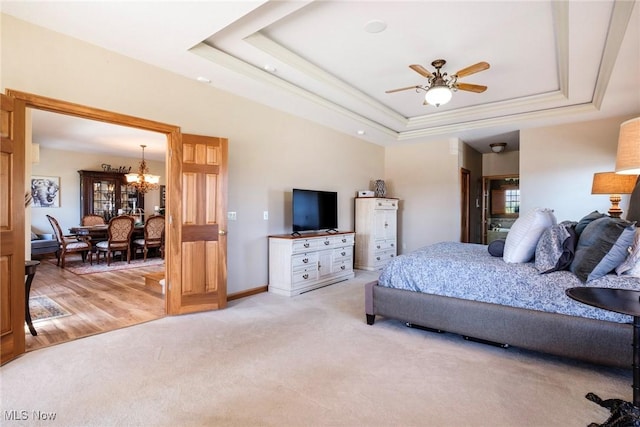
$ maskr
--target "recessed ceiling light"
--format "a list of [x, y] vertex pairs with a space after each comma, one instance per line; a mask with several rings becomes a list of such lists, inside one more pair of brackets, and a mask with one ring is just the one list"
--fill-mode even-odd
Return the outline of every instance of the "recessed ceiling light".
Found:
[[366, 32], [373, 33], [378, 33], [383, 31], [387, 28], [387, 24], [383, 21], [379, 20], [372, 20], [366, 23], [364, 28]]
[[197, 76], [197, 81], [205, 83], [211, 83], [211, 80], [205, 77], [201, 76], [199, 76], [198, 78]]
[[363, 130], [358, 130], [357, 133], [359, 135], [364, 135], [367, 133]]
[[267, 71], [271, 73], [274, 73], [278, 70], [273, 65], [267, 64], [262, 68]]

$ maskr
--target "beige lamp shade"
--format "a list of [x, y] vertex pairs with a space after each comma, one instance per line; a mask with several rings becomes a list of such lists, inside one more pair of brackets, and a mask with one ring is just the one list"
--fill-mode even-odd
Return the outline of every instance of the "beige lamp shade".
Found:
[[640, 117], [626, 121], [621, 124], [618, 143], [615, 172], [619, 174], [623, 174], [640, 175]]
[[611, 217], [620, 218], [622, 214], [622, 211], [619, 206], [621, 199], [620, 194], [631, 194], [636, 185], [637, 175], [630, 175], [618, 174], [614, 172], [602, 172], [594, 174], [591, 194], [609, 194], [610, 198], [611, 206], [608, 212]]
[[628, 175], [618, 174], [614, 172], [602, 172], [594, 174], [591, 193], [594, 194], [631, 194], [636, 184], [637, 176], [635, 175]]

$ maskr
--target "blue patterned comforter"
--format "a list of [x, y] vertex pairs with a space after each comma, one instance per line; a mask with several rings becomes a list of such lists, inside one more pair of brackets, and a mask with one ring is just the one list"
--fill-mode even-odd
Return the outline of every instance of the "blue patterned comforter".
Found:
[[516, 307], [622, 323], [631, 323], [633, 317], [596, 308], [577, 302], [565, 295], [565, 290], [572, 287], [583, 286], [629, 289], [640, 289], [640, 279], [632, 277], [612, 274], [585, 284], [569, 271], [559, 271], [541, 275], [532, 263], [518, 264], [506, 264], [502, 258], [490, 256], [486, 245], [452, 242], [442, 242], [396, 257], [382, 271], [378, 281], [380, 286], [407, 290]]

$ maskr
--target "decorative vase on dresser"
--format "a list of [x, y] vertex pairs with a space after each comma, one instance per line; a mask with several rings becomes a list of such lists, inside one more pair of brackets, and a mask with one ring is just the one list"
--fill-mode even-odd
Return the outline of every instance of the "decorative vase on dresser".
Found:
[[397, 221], [398, 199], [390, 198], [355, 198], [355, 268], [372, 271], [381, 269], [392, 259], [397, 255]]

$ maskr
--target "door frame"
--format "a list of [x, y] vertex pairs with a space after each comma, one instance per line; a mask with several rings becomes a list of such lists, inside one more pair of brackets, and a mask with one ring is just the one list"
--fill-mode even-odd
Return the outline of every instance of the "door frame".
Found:
[[470, 243], [470, 181], [471, 171], [465, 168], [460, 168], [460, 190], [461, 212], [461, 230], [460, 241], [464, 243]]
[[[55, 99], [11, 89], [6, 89], [6, 95], [24, 102], [26, 108], [38, 109], [112, 124], [131, 127], [154, 132], [166, 134], [168, 148], [165, 155], [166, 197], [166, 215], [167, 225], [165, 229], [165, 283], [180, 284], [181, 276], [178, 234], [172, 224], [178, 222], [173, 220], [180, 218], [180, 211], [182, 204], [180, 186], [175, 184], [169, 179], [172, 170], [180, 170], [181, 159], [171, 156], [172, 151], [180, 153], [181, 131], [179, 126], [154, 121]], [[165, 286], [165, 313], [170, 314], [179, 314], [171, 310], [168, 302], [171, 297], [171, 292], [180, 292], [181, 286]], [[20, 308], [24, 311], [24, 307]]]

